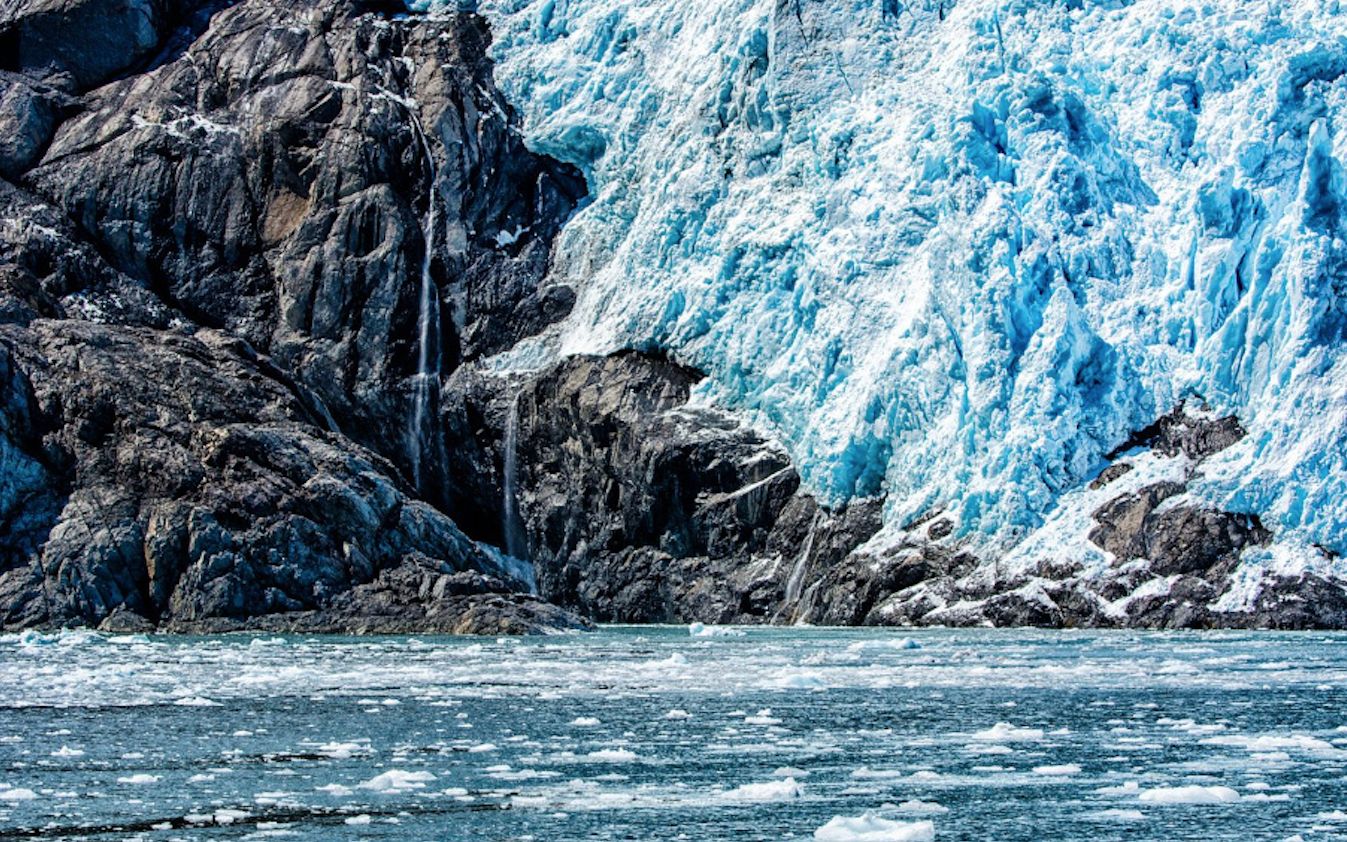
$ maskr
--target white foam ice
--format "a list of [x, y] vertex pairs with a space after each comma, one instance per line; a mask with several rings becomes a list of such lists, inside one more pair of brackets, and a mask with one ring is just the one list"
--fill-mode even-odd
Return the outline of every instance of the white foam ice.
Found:
[[700, 622], [695, 622], [689, 625], [689, 634], [693, 637], [742, 637], [746, 634], [743, 630], [727, 626], [706, 625]]

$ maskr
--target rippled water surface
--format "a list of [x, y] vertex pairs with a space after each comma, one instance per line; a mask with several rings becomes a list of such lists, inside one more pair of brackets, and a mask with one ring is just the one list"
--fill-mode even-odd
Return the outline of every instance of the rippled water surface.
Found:
[[1070, 840], [1347, 839], [1347, 635], [1208, 634], [760, 629], [613, 628], [592, 634], [480, 641], [439, 638], [112, 638], [83, 632], [0, 637], [0, 838], [193, 840], [236, 839], [558, 840], [597, 839]]

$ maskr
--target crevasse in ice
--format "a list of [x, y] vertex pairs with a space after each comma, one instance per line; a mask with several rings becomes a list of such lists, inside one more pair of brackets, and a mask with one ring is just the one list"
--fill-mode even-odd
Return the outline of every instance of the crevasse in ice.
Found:
[[1260, 514], [1282, 540], [1347, 551], [1347, 252], [1343, 206], [1347, 199], [1347, 9], [1331, 0], [481, 0], [494, 30], [497, 80], [521, 113], [530, 145], [583, 168], [594, 197], [560, 236], [553, 277], [579, 290], [579, 304], [557, 334], [514, 352], [517, 360], [630, 347], [660, 347], [709, 373], [701, 397], [736, 409], [787, 444], [810, 487], [831, 501], [884, 493], [889, 530], [939, 507], [976, 543], [1005, 550], [1045, 521], [1062, 495], [1093, 476], [1111, 449], [1182, 399], [1239, 416], [1251, 435], [1206, 466], [1191, 493], [1209, 504]]

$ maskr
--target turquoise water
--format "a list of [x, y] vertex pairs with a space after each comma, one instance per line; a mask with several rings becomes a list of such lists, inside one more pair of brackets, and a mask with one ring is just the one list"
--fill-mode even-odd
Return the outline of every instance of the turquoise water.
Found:
[[114, 638], [85, 632], [0, 637], [0, 838], [194, 840], [238, 839], [575, 840], [937, 839], [942, 840], [1347, 839], [1347, 635], [750, 629], [612, 628], [595, 633], [533, 639], [365, 638]]

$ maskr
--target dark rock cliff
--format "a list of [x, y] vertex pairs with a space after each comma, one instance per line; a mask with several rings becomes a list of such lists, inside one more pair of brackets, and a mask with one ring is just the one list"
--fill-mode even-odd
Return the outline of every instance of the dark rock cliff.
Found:
[[496, 552], [468, 538], [445, 510], [446, 442], [433, 407], [441, 374], [539, 329], [570, 306], [567, 296], [539, 288], [551, 237], [584, 192], [574, 171], [526, 151], [491, 80], [483, 21], [469, 14], [415, 22], [357, 3], [242, 3], [225, 9], [184, 3], [36, 2], [8, 3], [0, 20], [6, 50], [0, 163], [0, 364], [7, 386], [0, 419], [0, 626], [75, 624], [217, 629], [248, 626], [372, 630], [416, 629], [507, 631], [579, 622], [529, 597]]

